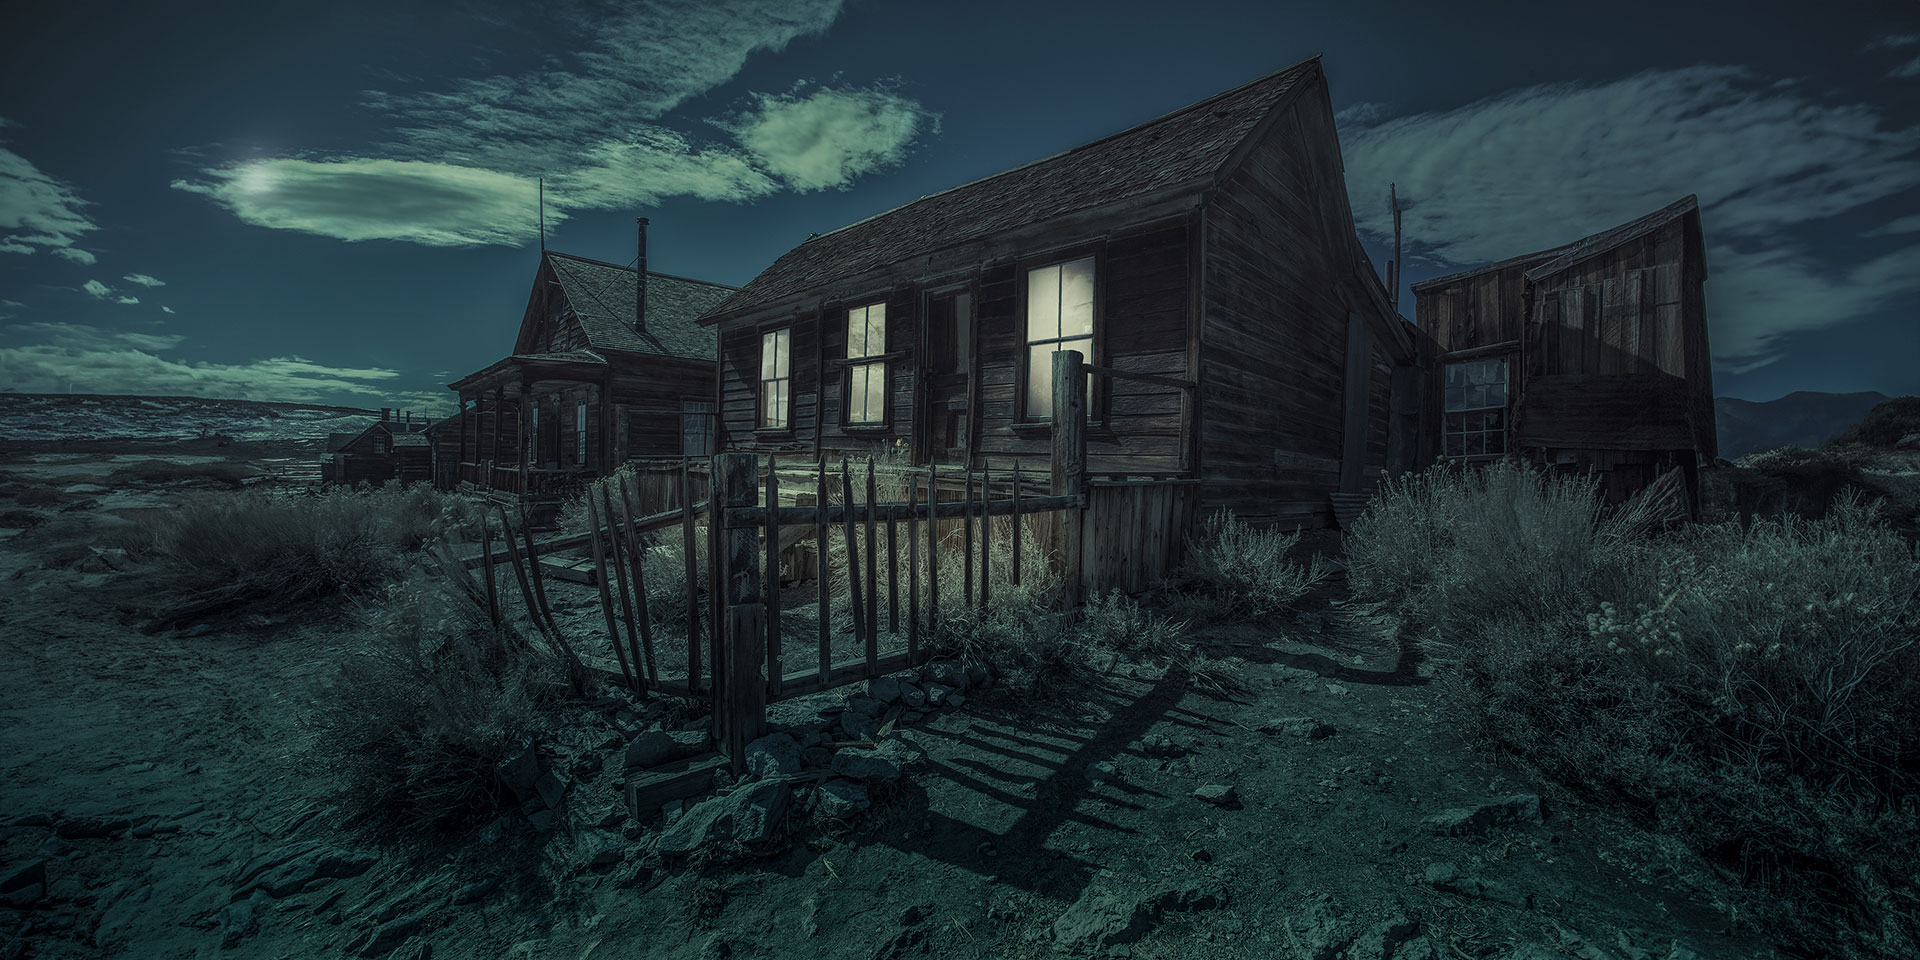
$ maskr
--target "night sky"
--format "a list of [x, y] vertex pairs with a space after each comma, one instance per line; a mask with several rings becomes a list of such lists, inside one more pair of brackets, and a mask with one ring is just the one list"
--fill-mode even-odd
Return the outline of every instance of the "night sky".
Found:
[[1717, 393], [1764, 401], [1795, 390], [1920, 392], [1920, 4], [1401, 4], [926, 2], [555, 3], [541, 10], [506, 3], [369, 4], [10, 5], [0, 53], [0, 390], [183, 394], [449, 409], [447, 382], [508, 352], [537, 263], [536, 178], [546, 177], [550, 247], [623, 264], [634, 258], [633, 217], [651, 217], [651, 269], [740, 285], [796, 242], [927, 194], [1077, 146], [1321, 52], [1339, 117], [1349, 193], [1374, 263], [1388, 259], [1387, 183], [1404, 198], [1408, 282], [1576, 239], [1696, 192], [1702, 198]]

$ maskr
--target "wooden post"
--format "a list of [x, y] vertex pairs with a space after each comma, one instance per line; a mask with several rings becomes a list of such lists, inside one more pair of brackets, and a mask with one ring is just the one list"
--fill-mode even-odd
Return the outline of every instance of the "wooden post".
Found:
[[919, 617], [918, 582], [918, 478], [909, 474], [908, 527], [907, 533], [908, 551], [908, 638], [908, 661], [910, 665], [918, 665]]
[[928, 617], [929, 633], [938, 634], [938, 598], [940, 573], [938, 563], [938, 550], [939, 530], [936, 510], [939, 499], [937, 481], [937, 466], [930, 461], [928, 465], [929, 491], [928, 495], [927, 554], [929, 598], [928, 603]]
[[631, 688], [637, 688], [635, 675], [628, 662], [626, 654], [621, 644], [611, 594], [609, 589], [607, 568], [600, 533], [601, 523], [593, 497], [589, 494], [586, 498], [589, 522], [589, 541], [595, 566], [596, 581], [605, 619], [608, 635], [626, 683]]
[[767, 459], [765, 482], [765, 502], [767, 517], [765, 524], [765, 583], [764, 587], [766, 630], [765, 638], [766, 670], [771, 693], [777, 696], [781, 693], [784, 674], [781, 655], [782, 625], [780, 606], [781, 583], [779, 563], [780, 551], [779, 499], [775, 457], [770, 453]]
[[963, 606], [974, 604], [975, 597], [973, 540], [974, 474], [970, 459], [966, 471], [963, 489], [962, 529], [963, 563]]
[[831, 671], [831, 601], [829, 545], [827, 464], [824, 458], [819, 458], [818, 465], [816, 503], [816, 579], [818, 599], [818, 665], [820, 682], [824, 688]]
[[718, 459], [719, 472], [712, 480], [710, 527], [724, 531], [722, 540], [725, 558], [720, 570], [725, 583], [715, 583], [714, 594], [724, 596], [727, 624], [722, 648], [726, 667], [718, 694], [725, 702], [724, 750], [736, 775], [744, 771], [746, 745], [759, 737], [765, 725], [766, 681], [763, 672], [765, 628], [761, 573], [754, 554], [759, 547], [758, 531], [752, 526], [729, 526], [731, 510], [754, 506], [757, 456], [750, 454], [726, 454]]
[[723, 487], [721, 483], [721, 456], [709, 456], [708, 489], [708, 589], [708, 660], [713, 666], [717, 718], [721, 712], [718, 708], [722, 685], [728, 682], [729, 675], [721, 670], [725, 640], [724, 630], [727, 623], [725, 581], [729, 559], [724, 541], [725, 525]]
[[[629, 658], [637, 681], [636, 689], [646, 690], [645, 671], [640, 653], [637, 624], [634, 614], [632, 594], [629, 587], [628, 569], [625, 557], [628, 551], [623, 547], [623, 538], [614, 532], [615, 514], [612, 507], [611, 483], [601, 483], [600, 488], [602, 512], [608, 524], [608, 540], [623, 613], [625, 618]], [[588, 500], [592, 499], [593, 483], [588, 485]]]
[[984, 612], [988, 606], [990, 595], [990, 573], [991, 505], [990, 464], [983, 456], [981, 467], [980, 570], [979, 607]]
[[1010, 573], [1012, 585], [1019, 586], [1021, 582], [1021, 557], [1023, 516], [1020, 511], [1021, 487], [1023, 479], [1020, 462], [1016, 460], [1011, 497], [1013, 511], [1012, 524], [1012, 556]]
[[870, 456], [867, 465], [866, 492], [864, 505], [865, 511], [867, 608], [866, 606], [867, 647], [869, 660], [877, 659], [878, 612], [878, 592], [876, 528], [877, 520], [875, 461]]
[[700, 617], [699, 613], [694, 510], [689, 461], [683, 460], [681, 464], [680, 481], [682, 508], [683, 555], [687, 630], [688, 682], [690, 691], [701, 689], [702, 661], [699, 640]]
[[863, 597], [856, 527], [854, 516], [854, 500], [849, 461], [843, 456], [842, 485], [845, 510], [844, 529], [848, 555], [848, 566], [850, 589], [850, 605], [853, 617], [855, 637], [860, 638], [867, 636], [864, 621], [865, 604]]
[[482, 561], [490, 622], [495, 631], [500, 630], [501, 620], [494, 564], [491, 547], [491, 534], [485, 511], [481, 515]]
[[1083, 581], [1082, 532], [1085, 520], [1085, 499], [1086, 440], [1085, 436], [1087, 380], [1083, 355], [1077, 351], [1064, 350], [1053, 352], [1052, 462], [1051, 495], [1081, 497], [1081, 505], [1068, 507], [1059, 512], [1058, 545], [1062, 561], [1063, 598], [1070, 607], [1080, 605], [1084, 595]]
[[649, 599], [644, 577], [644, 556], [648, 548], [633, 524], [630, 504], [631, 500], [625, 474], [619, 474], [621, 493], [621, 522], [625, 532], [636, 604], [639, 618], [638, 625], [646, 666], [646, 675], [649, 682], [657, 685], [659, 681], [657, 659], [651, 631]]
[[897, 532], [897, 505], [889, 504], [887, 508], [886, 532], [888, 580], [889, 585], [888, 598], [888, 620], [889, 632], [895, 634], [899, 633], [899, 605], [898, 601], [899, 567]]

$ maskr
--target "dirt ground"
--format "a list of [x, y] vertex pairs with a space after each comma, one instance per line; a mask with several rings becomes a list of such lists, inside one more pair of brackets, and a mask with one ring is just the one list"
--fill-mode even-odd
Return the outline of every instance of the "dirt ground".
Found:
[[[373, 836], [350, 822], [332, 778], [312, 761], [307, 720], [339, 653], [361, 640], [343, 603], [281, 617], [144, 635], [122, 609], [140, 571], [89, 557], [122, 512], [164, 504], [167, 494], [80, 490], [29, 506], [0, 498], [0, 656], [0, 877], [27, 879], [0, 907], [0, 957], [210, 957], [843, 958], [1104, 956], [1412, 960], [1743, 958], [1772, 955], [1739, 930], [1736, 891], [1695, 857], [1470, 751], [1421, 667], [1404, 659], [1388, 622], [1328, 597], [1296, 622], [1211, 629], [1200, 637], [1219, 655], [1241, 658], [1239, 694], [1211, 696], [1184, 679], [1126, 665], [1036, 699], [1014, 696], [1003, 683], [968, 689], [961, 705], [889, 712], [905, 772], [869, 783], [872, 808], [833, 818], [815, 778], [799, 777], [766, 842], [679, 858], [660, 854], [663, 832], [702, 809], [625, 823], [618, 787], [634, 712], [609, 700], [570, 741], [569, 778], [549, 831], [510, 816], [453, 844]], [[852, 688], [778, 705], [775, 724], [807, 732], [862, 704]], [[16, 462], [0, 466], [16, 485], [63, 490], [76, 484], [39, 478]]]

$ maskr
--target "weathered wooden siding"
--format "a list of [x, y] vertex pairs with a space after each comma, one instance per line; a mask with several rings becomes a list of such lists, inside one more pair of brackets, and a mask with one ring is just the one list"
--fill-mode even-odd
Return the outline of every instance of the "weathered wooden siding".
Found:
[[[683, 402], [713, 403], [714, 370], [710, 363], [651, 356], [640, 362], [616, 362], [616, 372], [611, 383], [611, 400], [614, 405], [616, 456], [621, 460], [657, 457], [676, 457], [682, 454]], [[624, 438], [619, 436], [621, 422], [626, 430]]]
[[[1318, 96], [1302, 96], [1224, 182], [1205, 210], [1204, 323], [1202, 333], [1200, 455], [1202, 511], [1226, 508], [1253, 522], [1320, 526], [1332, 520], [1326, 495], [1339, 487], [1343, 443], [1344, 377], [1348, 318], [1345, 248], [1339, 234], [1349, 222], [1337, 148]], [[1372, 468], [1384, 465], [1390, 371], [1370, 382], [1367, 457]]]
[[1474, 349], [1519, 340], [1526, 315], [1525, 293], [1523, 276], [1526, 270], [1543, 262], [1544, 257], [1513, 262], [1506, 266], [1416, 292], [1415, 323], [1433, 338], [1440, 353]]

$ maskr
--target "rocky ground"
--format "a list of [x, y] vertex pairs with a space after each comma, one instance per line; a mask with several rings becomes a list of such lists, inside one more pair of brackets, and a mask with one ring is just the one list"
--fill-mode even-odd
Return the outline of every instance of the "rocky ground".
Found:
[[126, 511], [163, 505], [166, 491], [81, 493], [34, 505], [0, 500], [7, 532], [0, 541], [0, 765], [0, 957], [610, 957], [1271, 957], [1322, 960], [1630, 960], [1769, 956], [1737, 924], [1738, 893], [1700, 862], [1573, 796], [1560, 795], [1468, 750], [1423, 670], [1403, 660], [1389, 623], [1330, 597], [1291, 623], [1211, 628], [1200, 635], [1218, 656], [1238, 658], [1239, 693], [1209, 696], [1183, 677], [1125, 664], [1032, 698], [984, 670], [951, 665], [777, 705], [747, 775], [715, 795], [632, 819], [621, 791], [630, 775], [699, 748], [703, 720], [676, 705], [637, 703], [615, 694], [582, 707], [573, 725], [499, 771], [524, 806], [452, 842], [371, 833], [346, 813], [335, 778], [314, 763], [308, 719], [341, 652], [362, 641], [342, 604], [148, 635], [122, 613], [140, 572], [91, 548]]

